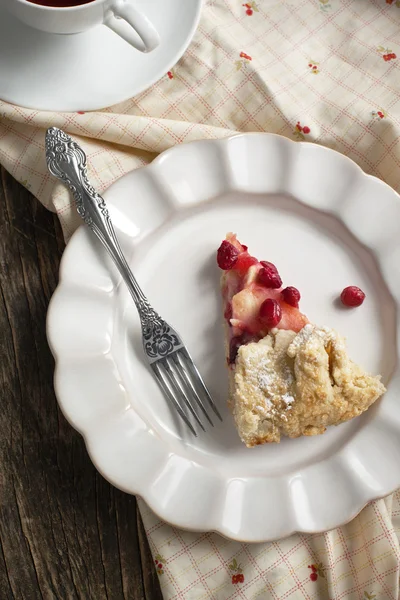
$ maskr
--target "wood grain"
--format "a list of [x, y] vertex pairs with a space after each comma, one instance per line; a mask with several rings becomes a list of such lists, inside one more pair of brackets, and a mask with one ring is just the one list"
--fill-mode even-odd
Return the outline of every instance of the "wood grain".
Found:
[[2, 169], [0, 181], [0, 392], [0, 598], [23, 600], [49, 599], [120, 600], [162, 599], [159, 584], [134, 497], [115, 489], [99, 475], [89, 460], [82, 438], [66, 421], [57, 406], [52, 383], [54, 364], [45, 336], [45, 319], [48, 302], [57, 283], [59, 262], [64, 245], [58, 219], [45, 209], [18, 183]]

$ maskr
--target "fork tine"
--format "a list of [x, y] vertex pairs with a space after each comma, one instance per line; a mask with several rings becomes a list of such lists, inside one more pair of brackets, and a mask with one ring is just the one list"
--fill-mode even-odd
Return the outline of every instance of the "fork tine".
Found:
[[187, 363], [189, 370], [194, 378], [199, 383], [202, 390], [207, 398], [210, 405], [214, 412], [222, 423], [223, 420], [217, 408], [214, 403], [208, 390], [199, 372], [188, 351], [186, 347], [181, 348], [181, 352], [185, 357], [187, 359]]
[[[179, 371], [174, 371], [169, 361], [169, 357], [168, 355], [163, 363], [164, 368], [169, 379], [170, 385], [174, 388], [176, 392], [181, 395], [184, 402], [191, 413], [203, 431], [206, 431], [201, 421], [198, 416], [187, 397], [187, 395], [179, 377]], [[177, 373], [178, 377], [174, 375]]]
[[162, 371], [158, 363], [154, 362], [151, 366], [156, 376], [158, 382], [161, 388], [165, 395], [170, 401], [182, 419], [194, 435], [197, 437], [197, 433], [188, 419], [185, 414], [178, 402], [172, 393], [164, 380]]
[[190, 377], [187, 372], [187, 368], [185, 362], [182, 358], [179, 350], [172, 356], [176, 364], [179, 368], [182, 375], [187, 385], [190, 389], [198, 404], [209, 423], [214, 426], [213, 422], [209, 416], [201, 398], [196, 390]]

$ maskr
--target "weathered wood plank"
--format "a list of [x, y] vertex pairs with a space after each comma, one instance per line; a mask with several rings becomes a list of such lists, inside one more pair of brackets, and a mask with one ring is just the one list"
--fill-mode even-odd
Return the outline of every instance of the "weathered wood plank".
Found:
[[0, 505], [0, 598], [21, 600], [52, 599], [116, 600], [121, 599], [137, 600], [158, 599], [161, 595], [146, 537], [138, 528], [136, 499], [109, 485], [96, 471], [90, 461], [82, 438], [66, 421], [57, 406], [52, 384], [54, 363], [46, 341], [45, 319], [48, 302], [57, 283], [59, 262], [64, 243], [57, 218], [41, 206], [26, 189], [16, 182], [2, 168], [0, 182]]

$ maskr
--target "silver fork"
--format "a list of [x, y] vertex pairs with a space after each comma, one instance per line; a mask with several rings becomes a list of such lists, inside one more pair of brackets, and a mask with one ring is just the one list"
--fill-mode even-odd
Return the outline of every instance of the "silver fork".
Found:
[[153, 309], [136, 280], [123, 254], [118, 241], [104, 200], [95, 190], [88, 180], [86, 168], [86, 155], [79, 145], [60, 129], [53, 127], [46, 132], [46, 155], [48, 170], [69, 187], [73, 194], [78, 212], [86, 224], [99, 239], [114, 261], [130, 292], [139, 314], [141, 325], [144, 352], [150, 366], [164, 394], [193, 434], [197, 434], [184, 409], [190, 413], [204, 432], [205, 428], [199, 414], [203, 415], [212, 426], [209, 407], [222, 422], [222, 418], [198, 370], [178, 333]]

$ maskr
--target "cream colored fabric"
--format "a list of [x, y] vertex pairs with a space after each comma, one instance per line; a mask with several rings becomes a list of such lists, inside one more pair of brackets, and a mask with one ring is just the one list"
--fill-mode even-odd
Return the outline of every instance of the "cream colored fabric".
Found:
[[[90, 177], [101, 192], [127, 171], [149, 163], [159, 152], [174, 145], [196, 139], [222, 137], [237, 131], [267, 131], [328, 146], [351, 157], [363, 168], [400, 191], [400, 2], [396, 0], [260, 0], [246, 3], [241, 0], [207, 0], [200, 25], [191, 46], [171, 73], [138, 97], [96, 113], [45, 113], [21, 108], [0, 102], [0, 162], [48, 208], [58, 212], [67, 241], [79, 223], [66, 190], [47, 175], [44, 160], [44, 131], [50, 125], [60, 126], [78, 139], [89, 155]], [[276, 543], [251, 545], [230, 542], [215, 534], [189, 534], [162, 523], [141, 503], [142, 514], [157, 564], [165, 599], [235, 598], [252, 599], [397, 599], [400, 568], [399, 532], [400, 522], [399, 493], [387, 499], [374, 502], [349, 524], [327, 534], [294, 536]]]

